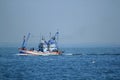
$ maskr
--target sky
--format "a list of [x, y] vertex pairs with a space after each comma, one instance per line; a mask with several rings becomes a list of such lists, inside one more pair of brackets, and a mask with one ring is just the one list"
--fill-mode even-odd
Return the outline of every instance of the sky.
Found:
[[49, 33], [51, 32], [53, 36], [55, 34], [58, 29], [59, 31], [59, 43], [64, 44], [70, 44], [87, 45], [91, 44], [96, 45], [96, 44], [105, 45], [107, 44], [112, 45], [120, 45], [120, 0], [0, 0], [0, 43], [4, 42], [11, 43], [21, 43], [22, 39], [23, 39], [23, 35], [27, 35], [30, 31], [31, 35], [29, 43], [30, 42], [39, 42], [40, 39], [42, 35], [45, 36], [46, 40], [50, 39], [49, 38]]

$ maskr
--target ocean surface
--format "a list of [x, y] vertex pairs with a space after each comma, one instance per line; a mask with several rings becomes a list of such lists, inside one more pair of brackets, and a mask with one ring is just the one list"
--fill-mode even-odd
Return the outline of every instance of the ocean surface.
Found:
[[19, 56], [15, 54], [18, 54], [18, 48], [16, 47], [0, 47], [0, 80], [120, 80], [120, 47], [105, 47], [87, 48], [62, 48], [63, 52], [64, 51], [63, 55], [55, 56]]

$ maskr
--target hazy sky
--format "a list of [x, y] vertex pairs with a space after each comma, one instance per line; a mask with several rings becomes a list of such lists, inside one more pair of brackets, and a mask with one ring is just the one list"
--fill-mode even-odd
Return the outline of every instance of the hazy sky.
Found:
[[60, 43], [69, 44], [115, 44], [119, 44], [120, 46], [120, 0], [0, 0], [0, 42], [21, 42], [24, 34], [31, 33], [31, 36], [30, 41], [33, 42], [38, 42], [38, 39], [39, 41], [41, 35], [45, 35], [46, 39], [50, 38], [49, 37], [49, 32], [55, 33], [58, 28], [60, 32]]

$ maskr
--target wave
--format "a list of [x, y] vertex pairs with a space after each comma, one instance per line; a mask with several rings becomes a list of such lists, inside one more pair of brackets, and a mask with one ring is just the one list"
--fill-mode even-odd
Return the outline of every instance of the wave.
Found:
[[108, 54], [110, 53], [105, 54], [107, 53], [103, 54], [105, 53], [101, 54], [89, 54], [77, 53], [66, 53], [61, 55], [69, 56], [73, 55], [71, 56], [78, 55], [120, 55], [120, 53], [116, 53], [110, 54], [112, 53]]

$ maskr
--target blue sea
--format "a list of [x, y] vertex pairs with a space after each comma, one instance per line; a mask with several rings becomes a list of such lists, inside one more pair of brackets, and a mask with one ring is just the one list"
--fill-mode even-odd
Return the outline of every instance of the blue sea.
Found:
[[0, 47], [0, 80], [120, 80], [120, 47], [103, 47], [85, 48], [60, 48], [64, 51], [63, 55], [55, 56], [19, 56], [15, 54], [18, 54], [18, 47]]

